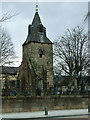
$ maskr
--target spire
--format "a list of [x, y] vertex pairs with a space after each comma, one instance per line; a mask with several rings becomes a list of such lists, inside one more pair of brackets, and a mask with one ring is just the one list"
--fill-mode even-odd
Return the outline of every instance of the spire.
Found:
[[36, 0], [36, 10], [32, 23], [35, 27], [36, 26], [40, 24], [41, 24], [41, 22], [38, 11], [38, 0]]
[[36, 0], [36, 12], [38, 12], [38, 0]]
[[26, 40], [23, 45], [27, 44], [31, 42], [36, 42], [41, 43], [52, 44], [52, 42], [47, 38], [46, 33], [46, 29], [42, 24], [38, 11], [38, 2], [37, 0], [36, 7], [36, 11], [31, 25], [28, 26], [28, 35]]
[[41, 24], [41, 22], [38, 12], [36, 12], [34, 16], [34, 18], [32, 22], [32, 24], [36, 26], [40, 24]]

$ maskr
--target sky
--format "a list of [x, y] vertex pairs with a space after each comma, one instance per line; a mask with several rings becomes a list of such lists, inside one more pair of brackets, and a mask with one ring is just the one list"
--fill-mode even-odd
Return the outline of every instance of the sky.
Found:
[[[78, 25], [81, 27], [85, 27], [86, 29], [86, 24], [84, 21], [85, 15], [87, 14], [88, 10], [88, 2], [38, 2], [39, 6], [38, 10], [41, 20], [43, 24], [46, 28], [46, 32], [49, 39], [53, 42], [57, 37], [58, 36], [62, 35], [66, 32], [67, 28], [71, 29], [77, 26]], [[31, 24], [35, 13], [35, 7], [36, 3], [34, 2], [2, 2], [2, 13], [9, 12], [12, 14], [16, 13], [16, 16], [12, 18], [12, 19], [7, 22], [3, 23], [3, 25], [2, 26], [6, 28], [6, 29], [10, 35], [15, 48], [15, 50], [19, 57], [18, 60], [17, 64], [14, 65], [18, 66], [21, 64], [22, 58], [22, 45], [26, 39], [28, 30], [28, 25]]]

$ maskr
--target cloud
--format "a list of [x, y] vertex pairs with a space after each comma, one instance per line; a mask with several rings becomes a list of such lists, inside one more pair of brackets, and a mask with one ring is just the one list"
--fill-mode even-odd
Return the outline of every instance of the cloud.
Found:
[[[84, 18], [84, 17], [87, 13], [88, 9], [88, 3], [86, 2], [82, 3], [84, 2], [65, 2], [42, 2], [40, 3], [39, 1], [39, 11], [40, 17], [44, 26], [46, 27], [47, 32], [47, 36], [53, 41], [56, 37], [56, 36], [64, 34], [64, 33], [68, 27], [70, 29], [78, 25], [82, 25]], [[33, 2], [6, 2], [2, 3], [2, 8], [3, 12], [8, 11], [12, 11], [10, 10], [17, 11], [19, 14], [16, 16], [9, 22], [4, 23], [3, 26], [7, 28], [9, 33], [11, 34], [12, 40], [14, 44], [15, 48], [15, 49], [18, 53], [18, 54], [22, 55], [22, 45], [25, 40], [27, 36], [27, 28], [30, 23], [31, 25], [35, 12], [35, 3]]]

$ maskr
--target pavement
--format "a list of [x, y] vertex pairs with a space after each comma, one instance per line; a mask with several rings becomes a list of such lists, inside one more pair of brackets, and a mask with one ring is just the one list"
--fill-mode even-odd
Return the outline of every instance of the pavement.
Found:
[[48, 115], [45, 115], [45, 111], [33, 112], [26, 112], [16, 113], [12, 113], [0, 114], [0, 118], [5, 118], [1, 120], [3, 120], [7, 119], [10, 120], [11, 118], [14, 119], [12, 118], [17, 119], [17, 118], [20, 119], [22, 118], [23, 119], [29, 119], [27, 118], [31, 119], [35, 119], [38, 118], [36, 119], [45, 118], [53, 118], [58, 117], [56, 118], [60, 117], [58, 118], [62, 117], [61, 118], [65, 117], [63, 118], [67, 117], [65, 118], [72, 117], [85, 117], [85, 118], [89, 116], [90, 118], [90, 113], [88, 113], [88, 109], [77, 109], [73, 110], [56, 110], [48, 111]]

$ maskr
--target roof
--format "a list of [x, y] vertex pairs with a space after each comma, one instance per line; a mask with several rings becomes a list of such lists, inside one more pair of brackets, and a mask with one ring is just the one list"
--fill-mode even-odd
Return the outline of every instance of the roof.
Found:
[[31, 42], [35, 42], [45, 44], [52, 44], [52, 42], [47, 38], [46, 33], [46, 29], [42, 24], [41, 20], [37, 11], [36, 12], [34, 16], [34, 18], [31, 25], [28, 26], [28, 34], [26, 40], [23, 45], [25, 45]]
[[[54, 81], [55, 83], [59, 81], [60, 79], [61, 83], [60, 81], [60, 86], [68, 86], [68, 85], [70, 81], [70, 76], [65, 76], [67, 75], [63, 76], [56, 76], [55, 74], [54, 79]], [[81, 80], [82, 81], [80, 82], [85, 81], [85, 85], [86, 84], [90, 85], [90, 76], [82, 76]], [[77, 83], [81, 84], [79, 83], [80, 81]]]
[[4, 66], [0, 66], [0, 74], [9, 74], [16, 75], [19, 68], [20, 67], [14, 67]]
[[63, 76], [54, 76], [54, 81], [56, 82], [61, 81], [60, 84], [62, 86], [67, 86], [70, 81], [70, 76], [65, 76], [67, 75]]
[[34, 18], [32, 22], [32, 25], [38, 26], [37, 25], [41, 24], [41, 22], [38, 12], [36, 12]]

